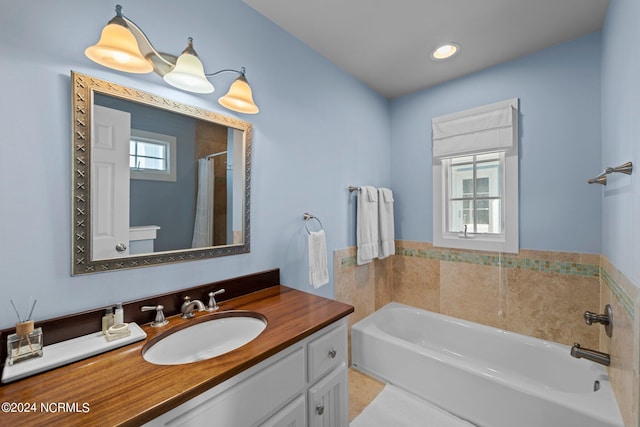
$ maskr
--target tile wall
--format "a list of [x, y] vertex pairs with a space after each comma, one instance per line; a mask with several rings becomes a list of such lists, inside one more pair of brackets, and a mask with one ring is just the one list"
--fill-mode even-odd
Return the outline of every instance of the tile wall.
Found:
[[[610, 374], [618, 402], [626, 425], [638, 426], [640, 331], [638, 315], [639, 297], [636, 287], [602, 256], [591, 254], [522, 250], [517, 255], [435, 248], [428, 242], [396, 241], [396, 256], [357, 267], [355, 247], [334, 251], [335, 298], [355, 306], [355, 313], [350, 318], [351, 325], [389, 302], [393, 301], [535, 337], [568, 345], [578, 342], [584, 347], [602, 350], [612, 354]], [[603, 327], [586, 325], [582, 317], [585, 310], [601, 313], [608, 302], [614, 310], [614, 333], [612, 338], [605, 336]]]
[[610, 304], [612, 308], [614, 323], [612, 336], [610, 339], [602, 329], [600, 335], [601, 350], [611, 355], [611, 364], [609, 368], [609, 373], [614, 389], [614, 393], [626, 426], [640, 426], [639, 402], [640, 396], [640, 379], [639, 375], [640, 353], [639, 347], [640, 335], [640, 297], [637, 287], [605, 257], [601, 256], [601, 284], [600, 291], [601, 305]]

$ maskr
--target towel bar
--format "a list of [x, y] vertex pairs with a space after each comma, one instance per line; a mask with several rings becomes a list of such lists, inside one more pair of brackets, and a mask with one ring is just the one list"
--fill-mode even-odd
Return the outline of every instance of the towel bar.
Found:
[[614, 173], [623, 173], [628, 175], [632, 175], [633, 167], [632, 162], [628, 162], [616, 167], [607, 167], [603, 173], [594, 178], [588, 179], [588, 183], [590, 184], [599, 183], [597, 184], [607, 185], [607, 175]]

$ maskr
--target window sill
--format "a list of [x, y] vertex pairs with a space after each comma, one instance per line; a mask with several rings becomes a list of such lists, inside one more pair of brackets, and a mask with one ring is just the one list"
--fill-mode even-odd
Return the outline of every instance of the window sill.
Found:
[[517, 242], [509, 244], [500, 238], [489, 238], [485, 236], [474, 235], [473, 237], [434, 237], [433, 246], [438, 247], [458, 249], [499, 252], [517, 254], [519, 250]]

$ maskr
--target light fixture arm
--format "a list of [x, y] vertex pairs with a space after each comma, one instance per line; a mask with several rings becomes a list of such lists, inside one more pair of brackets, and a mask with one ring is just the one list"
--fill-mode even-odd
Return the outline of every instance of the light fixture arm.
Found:
[[234, 72], [239, 74], [244, 77], [246, 72], [246, 71], [245, 67], [241, 67], [241, 69], [240, 71], [232, 69], [223, 69], [209, 74], [205, 74], [206, 77], [212, 77], [216, 75], [220, 74], [224, 72]]
[[137, 24], [122, 13], [122, 5], [116, 5], [116, 15], [113, 20], [120, 18], [125, 22], [138, 43], [138, 46], [143, 56], [152, 62], [154, 69], [154, 71], [162, 77], [163, 76], [174, 68], [176, 63], [177, 57], [165, 53], [161, 53], [156, 50], [147, 36]]

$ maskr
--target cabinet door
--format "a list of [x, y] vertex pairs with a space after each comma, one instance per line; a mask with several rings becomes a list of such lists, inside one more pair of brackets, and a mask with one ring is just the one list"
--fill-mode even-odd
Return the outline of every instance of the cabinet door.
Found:
[[305, 399], [303, 394], [295, 400], [269, 419], [264, 423], [259, 426], [261, 427], [306, 427]]
[[343, 363], [320, 381], [309, 389], [309, 404], [308, 408], [309, 418], [309, 427], [347, 427], [348, 423], [347, 402], [348, 404], [348, 381], [346, 365]]

